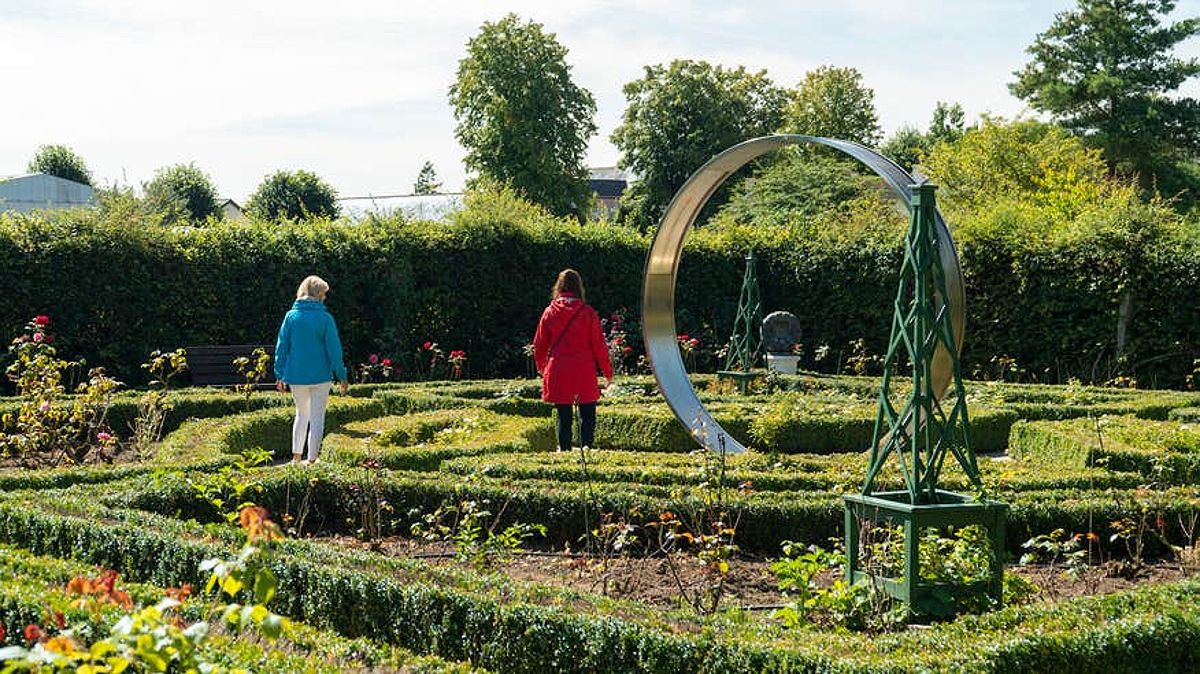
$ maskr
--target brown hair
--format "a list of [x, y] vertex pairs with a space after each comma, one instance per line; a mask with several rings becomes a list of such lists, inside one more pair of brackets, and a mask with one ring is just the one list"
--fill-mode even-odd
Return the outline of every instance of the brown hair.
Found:
[[580, 275], [577, 271], [568, 268], [560, 272], [554, 285], [552, 291], [552, 299], [556, 299], [564, 292], [571, 292], [581, 300], [585, 300], [585, 294], [582, 280]]

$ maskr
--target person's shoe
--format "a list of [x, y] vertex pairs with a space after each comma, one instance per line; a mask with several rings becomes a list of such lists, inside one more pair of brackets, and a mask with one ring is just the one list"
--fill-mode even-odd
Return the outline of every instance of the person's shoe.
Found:
[[299, 455], [293, 455], [293, 457], [291, 461], [292, 464], [297, 464], [297, 465], [302, 463], [301, 456]]
[[310, 460], [307, 462], [310, 464], [316, 464], [320, 461], [319, 460], [318, 458], [314, 458]]
[[307, 466], [311, 464], [310, 460], [305, 459], [301, 461], [300, 460], [300, 465], [305, 466]]

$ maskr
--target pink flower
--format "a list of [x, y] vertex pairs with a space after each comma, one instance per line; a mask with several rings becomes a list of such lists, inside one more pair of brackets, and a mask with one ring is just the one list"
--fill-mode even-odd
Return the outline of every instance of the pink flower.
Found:
[[700, 343], [700, 341], [696, 338], [691, 338], [689, 342], [689, 345], [693, 348], [698, 347]]
[[44, 340], [45, 336], [42, 332], [34, 332], [32, 339], [34, 343], [40, 343]]
[[625, 346], [622, 350], [624, 354], [628, 355], [628, 354], [632, 353], [633, 349], [629, 346]]
[[383, 358], [382, 363], [384, 367], [391, 367], [392, 365], [392, 360], [389, 358], [384, 357], [386, 358]]
[[43, 400], [39, 406], [39, 411], [44, 412], [48, 411], [50, 409], [50, 405], [49, 401]]
[[379, 355], [373, 352], [368, 358], [369, 363], [373, 365], [378, 364], [379, 360]]
[[99, 432], [96, 437], [102, 442], [106, 442], [112, 439], [112, 435], [106, 432]]
[[39, 315], [34, 318], [33, 322], [37, 325], [44, 327], [49, 325], [51, 319], [46, 315]]
[[423, 345], [423, 349], [425, 350], [429, 350], [432, 348], [432, 344], [430, 341], [426, 341]]

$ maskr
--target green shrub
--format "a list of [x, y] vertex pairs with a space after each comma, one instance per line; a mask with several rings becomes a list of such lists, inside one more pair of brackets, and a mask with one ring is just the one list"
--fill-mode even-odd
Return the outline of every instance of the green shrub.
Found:
[[[640, 307], [640, 282], [649, 238], [622, 227], [583, 225], [530, 216], [523, 220], [485, 209], [469, 212], [447, 224], [373, 219], [355, 224], [318, 221], [282, 228], [259, 222], [223, 223], [196, 229], [154, 227], [93, 211], [0, 217], [0, 293], [10, 300], [0, 307], [0, 334], [13, 334], [35, 306], [55, 319], [64, 353], [107, 367], [122, 380], [138, 381], [142, 375], [132, 366], [154, 349], [207, 344], [257, 344], [271, 341], [299, 279], [315, 270], [333, 284], [329, 307], [338, 319], [350, 362], [361, 362], [370, 352], [391, 355], [404, 376], [411, 376], [418, 346], [428, 340], [469, 351], [471, 376], [517, 375], [529, 372], [522, 347], [529, 342], [556, 272], [577, 265], [588, 283], [589, 299], [603, 314]], [[986, 374], [993, 356], [1012, 357], [1024, 377], [1059, 383], [1073, 376], [1098, 382], [1129, 368], [1142, 386], [1180, 386], [1191, 367], [1191, 354], [1200, 350], [1187, 307], [1200, 286], [1196, 249], [1158, 233], [1143, 211], [1109, 204], [1088, 216], [1087, 237], [1028, 247], [994, 233], [1009, 223], [1000, 220], [958, 240], [969, 296], [964, 372]], [[722, 344], [733, 321], [746, 249], [756, 250], [764, 307], [793, 311], [805, 326], [805, 367], [833, 370], [844, 367], [850, 343], [862, 337], [869, 354], [884, 354], [900, 259], [899, 241], [812, 236], [789, 228], [717, 227], [692, 233], [679, 277], [676, 302], [678, 326], [708, 345]], [[1113, 359], [1113, 335], [1126, 294], [1135, 306], [1124, 360]], [[211, 279], [238, 279], [238, 293]], [[487, 288], [486, 303], [463, 288]]]
[[1077, 419], [1061, 422], [1020, 422], [1014, 426], [1010, 452], [1014, 456], [1044, 463], [1081, 467], [1100, 466], [1113, 470], [1141, 473], [1145, 479], [1170, 484], [1193, 484], [1200, 480], [1200, 429], [1178, 421], [1151, 421], [1129, 417], [1105, 417], [1098, 419]]

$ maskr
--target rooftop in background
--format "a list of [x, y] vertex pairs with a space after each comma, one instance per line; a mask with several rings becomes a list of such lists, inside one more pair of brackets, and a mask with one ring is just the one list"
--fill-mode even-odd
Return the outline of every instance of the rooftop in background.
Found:
[[59, 209], [91, 206], [95, 204], [93, 187], [84, 184], [47, 174], [35, 173], [0, 178], [0, 211], [28, 212], [43, 209]]
[[385, 217], [401, 213], [405, 218], [419, 220], [443, 220], [452, 212], [462, 207], [464, 193], [445, 193], [441, 194], [420, 195], [412, 194], [386, 195], [340, 198], [338, 202], [344, 214], [354, 220], [372, 215]]
[[594, 167], [589, 169], [588, 186], [596, 196], [597, 202], [597, 208], [594, 217], [610, 217], [614, 216], [619, 206], [619, 201], [628, 184], [628, 174], [616, 167]]

